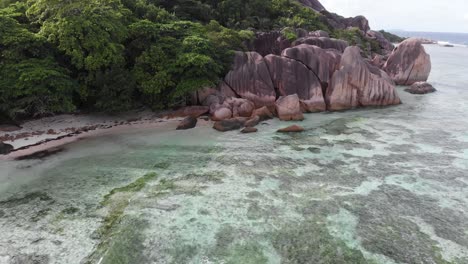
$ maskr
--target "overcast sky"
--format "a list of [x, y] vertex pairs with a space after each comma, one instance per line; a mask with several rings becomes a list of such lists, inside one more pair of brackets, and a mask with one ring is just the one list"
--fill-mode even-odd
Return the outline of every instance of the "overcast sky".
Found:
[[320, 0], [327, 10], [347, 17], [350, 16], [363, 15], [367, 17], [370, 23], [371, 28], [376, 29], [402, 29], [410, 31], [450, 32], [461, 32], [468, 33], [468, 0], [395, 0], [391, 1], [373, 0]]

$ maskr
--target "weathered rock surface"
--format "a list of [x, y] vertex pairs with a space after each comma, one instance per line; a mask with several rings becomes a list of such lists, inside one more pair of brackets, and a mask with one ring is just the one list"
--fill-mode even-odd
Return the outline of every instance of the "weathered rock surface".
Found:
[[322, 4], [317, 0], [299, 0], [299, 2], [305, 6], [309, 7], [318, 12], [322, 12], [322, 11], [326, 10]]
[[415, 38], [411, 38], [402, 42], [399, 46], [395, 48], [385, 64], [384, 69], [397, 85], [411, 85], [416, 82], [427, 81], [431, 70], [431, 64], [430, 55], [427, 54], [422, 44], [421, 40]]
[[244, 128], [242, 131], [241, 129], [241, 133], [247, 134], [248, 133], [254, 133], [258, 132], [258, 129], [254, 127], [248, 127]]
[[388, 40], [387, 40], [381, 32], [371, 30], [367, 32], [367, 36], [371, 39], [377, 41], [379, 44], [380, 48], [386, 52], [390, 52], [394, 49], [394, 45]]
[[251, 118], [245, 122], [245, 127], [253, 127], [257, 126], [260, 122], [261, 121], [261, 117], [259, 116], [255, 116]]
[[284, 128], [278, 130], [277, 132], [282, 133], [294, 133], [303, 132], [305, 129], [302, 127], [297, 125], [294, 125]]
[[336, 29], [346, 29], [352, 27], [359, 28], [362, 32], [367, 33], [370, 29], [369, 23], [367, 19], [363, 16], [359, 16], [346, 18], [337, 14], [328, 12], [329, 11], [323, 10], [325, 11], [321, 11], [321, 14], [325, 17], [324, 21]]
[[13, 146], [2, 142], [0, 142], [0, 155], [4, 155], [8, 154], [14, 149]]
[[176, 129], [179, 130], [185, 130], [193, 128], [196, 126], [198, 119], [194, 117], [190, 116], [188, 117], [187, 117], [179, 123], [179, 124]]
[[405, 89], [406, 92], [413, 94], [423, 94], [432, 93], [437, 91], [432, 85], [426, 82], [416, 82], [409, 88]]
[[300, 100], [297, 94], [292, 95], [284, 96], [283, 96], [278, 99], [276, 103], [276, 109], [278, 116], [279, 119], [283, 121], [302, 121], [304, 118], [301, 108]]
[[261, 121], [274, 118], [274, 114], [265, 106], [260, 108], [259, 108], [253, 111], [252, 116], [253, 117], [257, 116], [261, 118], [260, 119]]
[[312, 37], [308, 37], [300, 38], [293, 42], [291, 46], [297, 46], [303, 44], [314, 45], [319, 47], [323, 49], [334, 49], [339, 51], [342, 52], [348, 47], [348, 43], [346, 41], [332, 38], [322, 37]]
[[221, 105], [219, 105], [214, 107], [215, 109], [212, 111], [211, 118], [214, 121], [219, 121], [228, 119], [232, 118], [233, 115], [231, 109], [228, 108], [228, 107]]
[[326, 98], [328, 109], [333, 111], [338, 110], [352, 109], [361, 106], [380, 106], [400, 104], [401, 102], [393, 84], [383, 77], [372, 73], [369, 68], [369, 64], [364, 61], [360, 54], [359, 47], [348, 47], [343, 54], [340, 64], [340, 70], [336, 71], [331, 81], [330, 87], [327, 89]]
[[321, 83], [313, 71], [309, 70], [304, 64], [296, 60], [284, 57], [273, 55], [268, 55], [265, 60], [270, 71], [270, 74], [274, 85], [280, 96], [285, 96], [297, 94], [303, 105], [306, 112], [314, 112], [325, 111], [326, 109]]
[[225, 77], [225, 81], [230, 88], [238, 95], [253, 102], [257, 108], [266, 105], [273, 105], [276, 99], [276, 95], [265, 60], [258, 52], [236, 52], [233, 68]]
[[213, 128], [221, 132], [224, 132], [233, 130], [237, 130], [243, 127], [244, 126], [244, 122], [242, 120], [235, 118], [231, 119], [229, 119], [215, 122]]
[[305, 44], [300, 45], [286, 49], [282, 52], [282, 56], [296, 60], [302, 63], [307, 66], [307, 68], [314, 72], [319, 79], [323, 88], [327, 87], [333, 74], [338, 68], [341, 59], [341, 55], [337, 52], [332, 51], [323, 49], [316, 46]]

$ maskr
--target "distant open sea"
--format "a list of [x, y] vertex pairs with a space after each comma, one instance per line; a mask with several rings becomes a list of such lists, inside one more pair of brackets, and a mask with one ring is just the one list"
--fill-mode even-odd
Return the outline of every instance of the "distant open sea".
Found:
[[389, 31], [392, 33], [402, 37], [417, 37], [429, 39], [436, 41], [443, 45], [445, 44], [462, 45], [466, 47], [468, 47], [468, 33], [452, 33], [430, 32], [422, 32], [400, 31]]

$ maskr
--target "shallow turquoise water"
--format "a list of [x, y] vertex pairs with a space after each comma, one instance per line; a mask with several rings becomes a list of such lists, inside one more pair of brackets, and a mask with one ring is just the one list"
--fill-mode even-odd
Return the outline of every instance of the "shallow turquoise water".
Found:
[[279, 135], [274, 131], [288, 124], [273, 120], [260, 125], [258, 135], [244, 135], [237, 132], [218, 133], [208, 127], [200, 127], [190, 131], [175, 131], [171, 128], [144, 130], [84, 140], [66, 146], [66, 151], [44, 159], [0, 163], [0, 263], [468, 263], [468, 49], [427, 46], [433, 62], [431, 81], [440, 92], [423, 96], [412, 96], [399, 89], [404, 104], [397, 107], [308, 115], [302, 124], [308, 131], [294, 135]]

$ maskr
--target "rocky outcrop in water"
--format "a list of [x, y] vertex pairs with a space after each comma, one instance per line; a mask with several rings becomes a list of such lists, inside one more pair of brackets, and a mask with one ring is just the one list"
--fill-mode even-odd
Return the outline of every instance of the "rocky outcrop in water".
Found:
[[2, 142], [0, 142], [0, 155], [4, 155], [8, 154], [14, 149], [13, 146]]
[[221, 132], [225, 132], [233, 130], [237, 130], [243, 127], [245, 122], [243, 120], [236, 118], [231, 119], [223, 120], [215, 122], [213, 128]]
[[340, 64], [340, 70], [336, 71], [333, 76], [330, 85], [327, 90], [326, 97], [327, 105], [329, 110], [342, 110], [356, 108], [362, 106], [380, 106], [400, 104], [400, 100], [394, 86], [387, 80], [383, 77], [371, 72], [369, 65], [361, 58], [359, 48], [355, 47], [348, 47], [343, 54]]
[[411, 85], [416, 82], [427, 81], [431, 70], [431, 63], [430, 56], [426, 53], [421, 41], [421, 40], [415, 38], [411, 38], [404, 41], [397, 47], [394, 50], [386, 62], [383, 68], [394, 81], [399, 85]]
[[426, 82], [416, 82], [409, 88], [405, 89], [406, 92], [413, 94], [425, 94], [432, 93], [437, 91], [432, 85]]
[[254, 103], [256, 107], [259, 107], [267, 105], [273, 105], [276, 99], [276, 95], [269, 71], [263, 57], [258, 52], [236, 52], [232, 70], [226, 75], [225, 80], [226, 84], [233, 90], [235, 94]]

